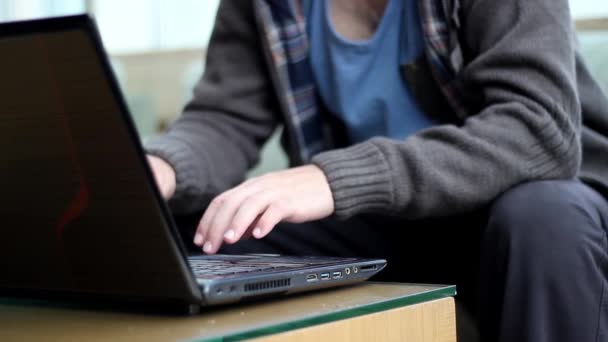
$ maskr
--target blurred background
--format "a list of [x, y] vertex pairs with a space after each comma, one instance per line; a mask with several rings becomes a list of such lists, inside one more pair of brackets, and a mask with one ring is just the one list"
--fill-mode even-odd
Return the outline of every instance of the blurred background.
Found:
[[[210, 37], [219, 0], [0, 0], [0, 22], [88, 12], [95, 17], [106, 48], [110, 55], [115, 72], [119, 79], [140, 134], [144, 139], [166, 127], [180, 112], [184, 104], [191, 96], [191, 90], [204, 69], [204, 55]], [[592, 70], [608, 90], [608, 1], [588, 0], [569, 0], [583, 52]], [[279, 150], [276, 134], [264, 150], [261, 164], [252, 173], [257, 174], [286, 166], [285, 158]]]

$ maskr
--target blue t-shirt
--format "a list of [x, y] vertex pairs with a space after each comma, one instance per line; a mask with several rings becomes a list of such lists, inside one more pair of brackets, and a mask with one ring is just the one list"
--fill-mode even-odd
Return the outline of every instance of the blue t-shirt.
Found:
[[384, 136], [398, 139], [402, 139], [415, 132], [435, 124], [431, 118], [421, 112], [400, 72], [400, 65], [412, 61], [423, 53], [423, 39], [416, 0], [388, 0], [383, 16], [373, 36], [365, 41], [351, 41], [341, 36], [334, 28], [330, 13], [330, 1], [309, 0], [303, 4], [307, 17], [307, 27], [310, 43], [310, 59], [314, 78], [320, 97], [331, 114], [337, 116], [345, 125], [350, 143], [360, 142], [375, 136]]

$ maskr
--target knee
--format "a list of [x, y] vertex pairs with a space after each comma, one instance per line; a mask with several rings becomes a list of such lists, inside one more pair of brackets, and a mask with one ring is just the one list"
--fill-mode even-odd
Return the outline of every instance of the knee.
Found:
[[597, 234], [603, 234], [601, 227], [594, 226], [593, 214], [584, 204], [584, 199], [580, 195], [580, 189], [583, 185], [574, 181], [539, 181], [527, 183], [514, 187], [496, 199], [491, 208], [485, 239], [486, 243], [494, 244], [499, 243], [511, 250], [521, 251], [532, 256], [553, 255], [558, 251], [562, 254], [587, 248], [587, 242], [598, 239], [589, 239], [590, 234], [601, 239]]

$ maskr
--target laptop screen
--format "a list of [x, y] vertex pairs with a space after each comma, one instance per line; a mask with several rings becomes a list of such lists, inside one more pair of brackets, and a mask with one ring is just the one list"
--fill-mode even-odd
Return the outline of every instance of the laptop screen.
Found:
[[[122, 109], [120, 95], [94, 34], [86, 27], [62, 30], [8, 34], [4, 30], [0, 36], [0, 146], [0, 188], [2, 192], [0, 207], [2, 241], [0, 245], [0, 288], [24, 288], [146, 295], [161, 292], [183, 293], [184, 285], [174, 280], [183, 278], [183, 265], [158, 201], [145, 170], [142, 155], [130, 120]], [[146, 283], [142, 290], [141, 280]]]

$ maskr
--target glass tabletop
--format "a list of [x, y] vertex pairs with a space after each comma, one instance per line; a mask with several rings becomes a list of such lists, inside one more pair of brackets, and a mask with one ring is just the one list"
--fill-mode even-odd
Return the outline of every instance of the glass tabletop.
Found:
[[135, 340], [158, 341], [174, 340], [193, 341], [236, 341], [264, 336], [336, 321], [452, 296], [456, 294], [456, 286], [384, 283], [367, 282], [359, 285], [284, 297], [277, 299], [221, 307], [205, 308], [203, 313], [193, 316], [183, 317], [154, 314], [99, 311], [84, 308], [56, 307], [49, 305], [23, 305], [17, 300], [0, 300], [0, 340], [28, 339], [57, 340], [74, 340], [105, 341]]

